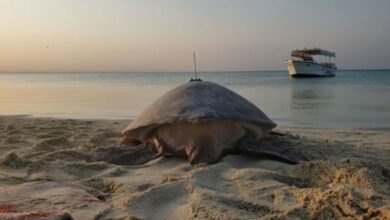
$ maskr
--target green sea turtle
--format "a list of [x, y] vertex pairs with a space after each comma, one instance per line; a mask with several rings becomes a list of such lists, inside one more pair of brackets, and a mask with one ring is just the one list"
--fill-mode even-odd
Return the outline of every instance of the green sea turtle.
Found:
[[257, 107], [249, 101], [238, 94], [220, 85], [210, 82], [197, 80], [186, 83], [168, 92], [152, 104], [122, 131], [122, 143], [140, 143], [155, 148], [159, 155], [165, 155], [169, 154], [187, 158], [191, 164], [202, 163], [212, 163], [218, 161], [223, 155], [233, 152], [244, 152], [252, 154], [267, 154], [293, 163], [301, 158], [284, 154], [280, 148], [262, 148], [260, 140], [276, 127], [275, 123], [270, 119]]

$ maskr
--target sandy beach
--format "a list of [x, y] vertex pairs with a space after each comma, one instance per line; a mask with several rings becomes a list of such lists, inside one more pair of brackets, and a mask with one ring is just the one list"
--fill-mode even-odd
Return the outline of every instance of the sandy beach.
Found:
[[281, 135], [267, 137], [264, 142], [272, 146], [282, 145], [293, 151], [302, 153], [308, 160], [295, 165], [260, 157], [240, 155], [228, 155], [217, 164], [192, 166], [186, 160], [173, 157], [162, 157], [154, 159], [142, 165], [133, 165], [141, 162], [142, 158], [131, 157], [126, 165], [118, 165], [111, 157], [118, 156], [123, 149], [129, 150], [133, 146], [120, 146], [118, 142], [121, 130], [128, 124], [129, 120], [74, 120], [68, 119], [34, 118], [26, 116], [0, 116], [0, 219], [260, 219], [390, 219], [390, 130], [336, 129], [325, 129], [282, 127], [276, 129]]

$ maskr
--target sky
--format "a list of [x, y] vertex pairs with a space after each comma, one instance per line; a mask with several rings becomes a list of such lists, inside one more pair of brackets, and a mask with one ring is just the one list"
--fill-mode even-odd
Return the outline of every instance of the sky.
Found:
[[192, 52], [197, 52], [198, 67], [199, 71], [280, 70], [286, 69], [284, 62], [289, 59], [291, 51], [298, 48], [320, 47], [336, 52], [337, 65], [342, 69], [381, 69], [390, 68], [390, 0], [384, 0], [247, 0], [0, 0], [0, 72], [89, 72], [188, 71], [193, 69]]

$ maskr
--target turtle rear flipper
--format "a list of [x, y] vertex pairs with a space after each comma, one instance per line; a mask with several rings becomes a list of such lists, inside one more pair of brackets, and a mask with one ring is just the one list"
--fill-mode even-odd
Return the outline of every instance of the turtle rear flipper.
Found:
[[285, 147], [279, 145], [271, 144], [255, 141], [242, 141], [240, 144], [238, 149], [240, 153], [241, 153], [252, 156], [258, 156], [265, 157], [278, 160], [289, 163], [290, 164], [296, 164], [300, 162], [301, 161], [307, 161], [307, 158], [303, 155], [297, 152], [292, 151], [292, 150]]
[[160, 156], [153, 148], [140, 145], [136, 146], [118, 146], [104, 150], [100, 150], [100, 151], [96, 153], [97, 159], [100, 160], [105, 161], [112, 164], [121, 165], [141, 165], [146, 163]]

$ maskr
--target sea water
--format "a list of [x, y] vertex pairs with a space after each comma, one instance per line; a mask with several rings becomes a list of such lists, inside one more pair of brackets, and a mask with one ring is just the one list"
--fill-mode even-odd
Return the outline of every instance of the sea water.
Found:
[[[199, 73], [200, 77], [204, 80], [218, 83], [240, 94], [255, 104], [279, 125], [290, 126], [354, 128], [390, 128], [390, 70], [350, 70], [348, 71], [337, 71], [337, 77], [296, 79], [290, 78], [287, 71], [217, 72]], [[21, 114], [65, 118], [102, 119], [130, 119], [136, 117], [142, 110], [167, 91], [181, 84], [188, 82], [194, 74], [179, 72], [171, 72], [149, 73], [0, 73], [0, 115], [17, 115]]]

